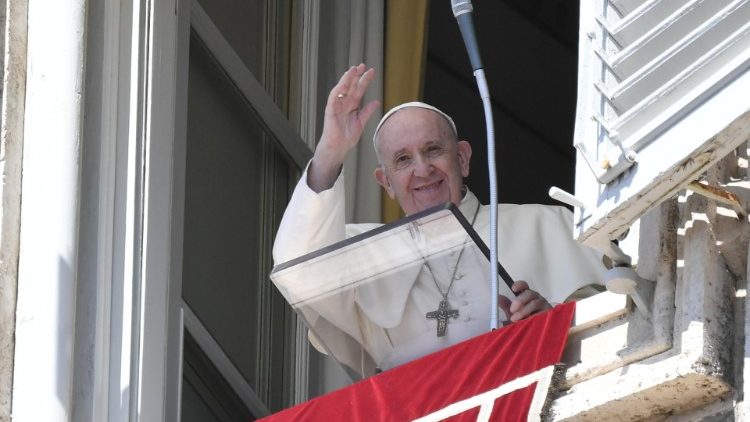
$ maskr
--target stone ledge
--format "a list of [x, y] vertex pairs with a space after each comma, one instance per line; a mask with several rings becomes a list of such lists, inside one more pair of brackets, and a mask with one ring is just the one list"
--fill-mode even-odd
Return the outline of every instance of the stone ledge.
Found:
[[701, 364], [701, 356], [681, 354], [663, 359], [660, 355], [643, 362], [626, 366], [620, 369], [576, 385], [561, 396], [554, 400], [545, 420], [566, 421], [598, 421], [602, 420], [623, 421], [656, 420], [712, 403], [731, 393], [733, 389], [721, 374], [714, 374]]
[[617, 318], [623, 315], [627, 314], [627, 296], [606, 291], [576, 302], [575, 325], [568, 331], [571, 335], [594, 327], [598, 325]]

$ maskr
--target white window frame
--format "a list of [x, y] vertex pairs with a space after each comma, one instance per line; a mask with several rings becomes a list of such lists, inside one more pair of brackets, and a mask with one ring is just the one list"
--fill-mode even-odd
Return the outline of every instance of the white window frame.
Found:
[[[184, 213], [185, 161], [187, 105], [187, 77], [190, 31], [195, 31], [234, 84], [259, 115], [260, 119], [281, 143], [283, 149], [298, 168], [303, 168], [312, 154], [295, 132], [270, 98], [197, 2], [193, 0], [180, 3], [175, 17], [170, 16], [167, 7], [154, 12], [154, 43], [149, 50], [158, 51], [160, 45], [171, 46], [174, 53], [167, 53], [169, 46], [160, 51], [160, 68], [155, 62], [149, 74], [153, 91], [148, 102], [151, 107], [150, 132], [151, 139], [172, 140], [153, 143], [146, 153], [146, 170], [144, 199], [143, 280], [140, 319], [149, 323], [140, 325], [141, 335], [140, 360], [138, 364], [138, 415], [155, 415], [162, 413], [168, 420], [179, 419], [182, 376], [182, 329], [188, 329], [212, 362], [248, 408], [258, 416], [269, 412], [250, 386], [183, 301], [181, 291], [182, 265], [182, 229]], [[158, 193], [158, 201], [150, 202], [151, 192]]]
[[171, 358], [177, 340], [169, 328], [180, 323], [181, 315], [169, 299], [175, 292], [170, 281], [170, 258], [172, 235], [172, 170], [175, 133], [176, 83], [176, 49], [179, 3], [145, 0], [104, 0], [104, 19], [100, 26], [86, 28], [92, 37], [102, 37], [105, 48], [100, 53], [88, 54], [87, 61], [100, 61], [101, 85], [88, 87], [87, 98], [96, 97], [93, 102], [102, 104], [100, 110], [89, 110], [90, 118], [101, 120], [99, 165], [98, 222], [81, 222], [82, 230], [97, 230], [97, 257], [90, 257], [100, 262], [97, 275], [96, 324], [94, 339], [93, 392], [91, 403], [81, 403], [76, 406], [91, 408], [90, 412], [79, 416], [88, 420], [130, 421], [147, 420], [178, 420], [179, 377], [180, 363]]
[[[26, 199], [43, 198], [48, 190], [62, 186], [62, 192], [42, 204], [64, 204], [65, 209], [35, 209], [27, 221], [32, 229], [35, 221], [54, 220], [62, 237], [51, 239], [34, 232], [23, 259], [46, 264], [26, 265], [26, 272], [18, 277], [25, 296], [19, 298], [19, 309], [44, 325], [19, 319], [19, 354], [50, 341], [50, 332], [65, 343], [39, 348], [47, 354], [31, 357], [15, 367], [17, 380], [29, 380], [37, 386], [13, 392], [19, 407], [45, 419], [131, 421], [180, 420], [183, 328], [187, 328], [212, 358], [214, 364], [252, 412], [267, 412], [224, 354], [210, 352], [219, 349], [182, 300], [181, 289], [183, 205], [184, 201], [188, 50], [191, 24], [202, 36], [238, 88], [244, 93], [294, 164], [302, 169], [312, 154], [269, 97], [210, 24], [194, 0], [105, 0], [95, 4], [84, 1], [47, 7], [40, 13], [41, 3], [36, 3], [30, 24], [43, 37], [63, 37], [73, 51], [53, 51], [59, 43], [39, 42], [32, 58], [49, 56], [42, 69], [50, 74], [35, 74], [35, 83], [55, 80], [72, 106], [60, 111], [66, 115], [65, 127], [101, 149], [81, 164], [80, 137], [66, 136], [63, 156], [35, 158], [34, 168], [65, 165], [65, 180], [45, 186], [30, 187]], [[76, 284], [60, 278], [47, 263], [52, 247], [34, 251], [35, 243], [66, 245], [65, 261], [74, 264], [80, 259], [96, 261], [94, 275], [81, 286], [95, 288], [77, 293]], [[87, 355], [81, 367], [60, 361], [61, 352], [83, 351]], [[97, 209], [94, 221], [78, 220], [76, 213], [80, 197], [90, 201], [79, 205]], [[82, 188], [81, 168], [98, 170], [99, 180]], [[65, 291], [33, 291], [39, 281], [64, 285]], [[96, 311], [80, 326], [73, 316], [79, 309]], [[46, 110], [28, 121], [40, 129], [51, 112]], [[40, 364], [52, 354], [57, 355], [58, 373]], [[88, 243], [80, 258], [76, 248], [78, 233], [84, 233]], [[66, 58], [57, 73], [47, 63], [60, 56]], [[59, 311], [40, 300], [65, 300]], [[35, 105], [57, 102], [45, 101], [49, 89], [38, 95]], [[102, 40], [88, 51], [85, 39]], [[104, 19], [86, 21], [87, 10]], [[90, 86], [83, 83], [85, 74], [95, 81]], [[71, 268], [69, 277], [75, 282], [76, 268]], [[84, 127], [84, 120], [97, 124]]]
[[100, 56], [86, 58], [100, 62], [101, 92], [94, 88], [88, 94], [101, 104], [101, 109], [92, 111], [92, 118], [100, 118], [101, 151], [99, 158], [98, 221], [82, 222], [82, 230], [97, 230], [98, 289], [96, 293], [96, 323], [93, 348], [93, 386], [84, 388], [93, 390], [91, 401], [84, 404], [87, 420], [123, 421], [180, 420], [183, 329], [188, 329], [247, 407], [258, 415], [268, 413], [262, 403], [183, 301], [181, 293], [183, 204], [184, 200], [188, 54], [191, 25], [207, 45], [239, 90], [245, 95], [296, 166], [302, 168], [312, 155], [278, 109], [194, 0], [157, 1], [151, 0], [105, 0], [103, 6], [105, 18], [100, 27], [89, 29], [92, 36], [100, 36], [104, 45]]

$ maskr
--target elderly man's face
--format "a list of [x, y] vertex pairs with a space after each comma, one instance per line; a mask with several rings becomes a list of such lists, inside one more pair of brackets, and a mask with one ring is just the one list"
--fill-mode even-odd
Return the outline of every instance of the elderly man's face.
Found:
[[434, 111], [414, 107], [410, 107], [398, 111], [387, 120], [380, 129], [377, 146], [381, 164], [375, 171], [375, 176], [379, 184], [383, 186], [391, 197], [396, 199], [405, 213], [409, 215], [442, 203], [452, 202], [458, 206], [462, 198], [463, 177], [468, 176], [471, 147], [467, 141], [456, 141], [451, 126], [443, 117]]

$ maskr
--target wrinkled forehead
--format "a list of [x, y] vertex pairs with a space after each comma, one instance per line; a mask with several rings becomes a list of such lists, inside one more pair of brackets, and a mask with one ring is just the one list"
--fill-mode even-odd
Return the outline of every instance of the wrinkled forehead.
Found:
[[451, 134], [454, 141], [457, 137], [457, 132], [455, 124], [449, 116], [435, 107], [425, 103], [417, 102], [405, 103], [393, 108], [383, 116], [377, 126], [373, 137], [373, 141], [376, 154], [380, 155], [380, 149], [384, 132], [390, 132], [391, 126], [396, 125], [403, 127], [408, 126], [429, 131], [432, 128], [443, 129]]

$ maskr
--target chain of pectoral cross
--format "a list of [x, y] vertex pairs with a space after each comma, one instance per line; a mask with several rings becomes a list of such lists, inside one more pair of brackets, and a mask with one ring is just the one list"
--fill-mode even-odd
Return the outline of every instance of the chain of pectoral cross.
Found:
[[[461, 249], [450, 279], [450, 282], [445, 292], [443, 292], [427, 259], [423, 261], [428, 270], [435, 285], [442, 297], [437, 310], [426, 313], [426, 319], [437, 319], [437, 337], [444, 337], [447, 329], [447, 323], [449, 318], [457, 319], [459, 316], [459, 310], [455, 309], [451, 309], [448, 299], [448, 295], [456, 279], [456, 275], [458, 267], [465, 249], [466, 240]], [[471, 226], [473, 226], [477, 217], [481, 205], [478, 204], [471, 222]]]

